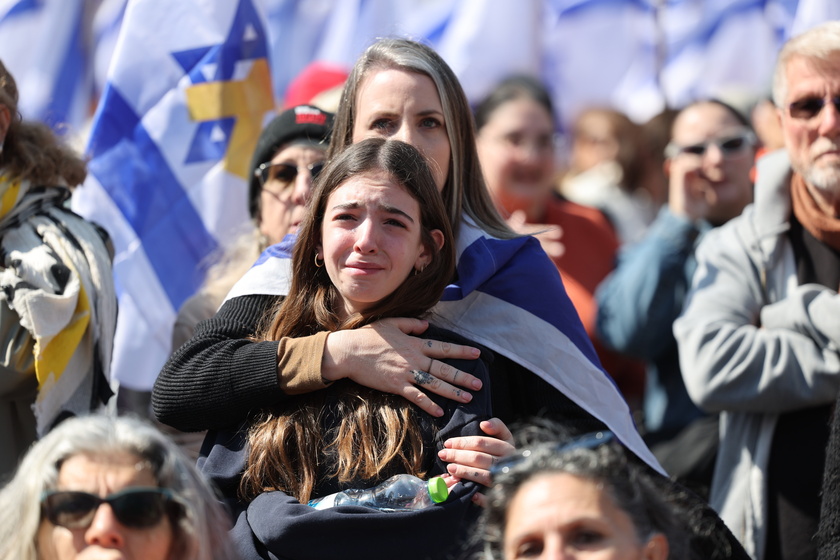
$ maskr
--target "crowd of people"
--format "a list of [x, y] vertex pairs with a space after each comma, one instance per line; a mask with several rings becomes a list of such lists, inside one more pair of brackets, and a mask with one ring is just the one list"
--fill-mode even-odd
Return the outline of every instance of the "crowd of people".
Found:
[[[288, 108], [264, 128], [251, 161], [247, 201], [253, 226], [222, 250], [204, 286], [181, 308], [171, 351], [150, 395], [122, 395], [144, 419], [131, 417], [108, 383], [116, 311], [108, 233], [68, 211], [64, 203], [85, 177], [85, 163], [43, 126], [20, 119], [15, 81], [0, 62], [0, 323], [4, 350], [0, 388], [0, 560], [93, 558], [208, 559], [328, 558], [505, 559], [527, 558], [752, 559], [837, 558], [840, 545], [840, 359], [840, 22], [829, 22], [788, 40], [777, 59], [769, 120], [764, 99], [747, 112], [718, 99], [701, 99], [640, 125], [611, 109], [593, 107], [578, 116], [566, 165], [558, 163], [554, 112], [547, 87], [531, 76], [510, 76], [473, 109], [451, 68], [431, 47], [405, 38], [378, 39], [357, 59], [333, 107], [309, 98]], [[372, 488], [396, 474], [444, 478], [449, 497], [434, 505], [398, 511], [355, 505], [315, 508], [308, 501], [352, 489]]]

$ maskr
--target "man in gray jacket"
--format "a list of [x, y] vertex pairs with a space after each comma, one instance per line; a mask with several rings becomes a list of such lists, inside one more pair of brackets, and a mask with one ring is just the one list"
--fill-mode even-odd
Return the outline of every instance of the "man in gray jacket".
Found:
[[819, 495], [830, 414], [840, 386], [840, 184], [840, 22], [830, 22], [790, 40], [779, 54], [772, 92], [785, 136], [785, 149], [759, 161], [754, 203], [740, 216], [706, 235], [697, 252], [698, 266], [683, 314], [674, 324], [683, 375], [689, 395], [704, 410], [721, 413], [721, 441], [711, 492], [711, 502], [754, 559], [817, 558], [813, 539], [819, 515]]

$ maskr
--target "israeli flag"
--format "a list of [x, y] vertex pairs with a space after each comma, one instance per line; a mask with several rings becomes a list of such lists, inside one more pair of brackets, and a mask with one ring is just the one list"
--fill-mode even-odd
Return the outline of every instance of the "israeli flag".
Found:
[[[535, 238], [528, 236], [507, 240], [491, 238], [466, 218], [461, 225], [457, 242], [457, 281], [446, 288], [441, 301], [433, 310], [435, 323], [459, 333], [522, 365], [538, 375], [608, 426], [621, 442], [652, 467], [665, 473], [638, 433], [626, 402], [611, 379], [604, 371], [554, 265]], [[254, 265], [232, 289], [227, 298], [254, 294], [287, 295], [291, 278], [291, 258], [294, 236], [287, 236], [282, 242], [267, 249]]]
[[103, 95], [96, 113], [88, 148], [90, 160], [88, 181], [73, 196], [73, 209], [108, 229], [115, 246], [114, 269], [119, 299], [119, 312], [112, 372], [120, 384], [131, 389], [149, 391], [170, 352], [172, 326], [178, 308], [200, 286], [202, 261], [225, 239], [235, 234], [248, 220], [246, 171], [264, 121], [273, 114], [273, 102], [264, 17], [255, 1], [179, 0], [130, 0], [126, 7]]
[[19, 110], [25, 119], [44, 122], [50, 125], [60, 134], [79, 134], [86, 123], [92, 99], [91, 74], [85, 42], [85, 3], [78, 0], [0, 0], [0, 58], [17, 82], [20, 100]]

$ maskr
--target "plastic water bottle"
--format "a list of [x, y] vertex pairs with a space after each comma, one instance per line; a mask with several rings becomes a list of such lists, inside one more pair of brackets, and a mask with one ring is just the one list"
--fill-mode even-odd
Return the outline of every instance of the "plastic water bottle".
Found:
[[367, 507], [389, 512], [422, 509], [446, 500], [448, 496], [448, 489], [442, 477], [434, 477], [426, 481], [409, 474], [398, 474], [386, 480], [377, 486], [367, 489], [349, 489], [320, 498], [310, 500], [307, 504], [318, 509], [325, 509], [341, 505], [355, 505]]

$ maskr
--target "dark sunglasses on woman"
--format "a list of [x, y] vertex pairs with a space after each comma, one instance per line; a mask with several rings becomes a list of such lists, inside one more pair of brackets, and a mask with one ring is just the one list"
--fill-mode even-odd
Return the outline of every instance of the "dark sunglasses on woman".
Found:
[[259, 179], [262, 188], [270, 181], [275, 181], [280, 183], [284, 187], [292, 184], [302, 168], [308, 169], [313, 181], [323, 168], [326, 162], [317, 162], [307, 166], [298, 166], [287, 163], [275, 163], [267, 162], [259, 165], [254, 171], [254, 175]]
[[42, 515], [54, 525], [72, 529], [85, 529], [90, 526], [101, 504], [108, 503], [118, 521], [124, 526], [130, 528], [147, 528], [157, 525], [166, 513], [167, 505], [174, 497], [171, 491], [161, 488], [132, 487], [115, 493], [103, 498], [86, 492], [76, 491], [45, 491], [41, 499]]
[[673, 143], [669, 143], [665, 150], [665, 154], [666, 158], [674, 158], [680, 155], [685, 154], [702, 157], [706, 152], [710, 145], [715, 145], [725, 157], [735, 156], [741, 153], [744, 149], [755, 145], [756, 139], [753, 133], [749, 129], [739, 133], [718, 138], [711, 139], [704, 142], [683, 146]]

